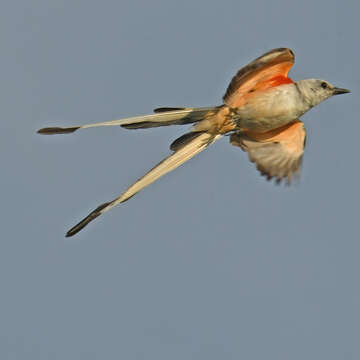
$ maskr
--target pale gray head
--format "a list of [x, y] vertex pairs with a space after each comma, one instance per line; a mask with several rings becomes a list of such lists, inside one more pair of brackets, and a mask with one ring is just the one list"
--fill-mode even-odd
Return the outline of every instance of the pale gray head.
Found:
[[345, 94], [351, 91], [346, 89], [336, 87], [324, 80], [318, 79], [307, 79], [305, 80], [301, 80], [296, 83], [305, 100], [309, 105], [313, 106], [317, 105], [328, 98], [334, 95]]

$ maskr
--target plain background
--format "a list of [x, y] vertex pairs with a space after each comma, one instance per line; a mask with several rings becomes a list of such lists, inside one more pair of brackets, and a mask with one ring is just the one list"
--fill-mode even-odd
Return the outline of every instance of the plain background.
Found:
[[[340, 360], [360, 359], [359, 170], [359, 5], [357, 1], [269, 1], [141, 0], [101, 1], [22, 0], [2, 3], [0, 15], [1, 68], [1, 135], [0, 359], [155, 359]], [[227, 137], [128, 201], [100, 218], [72, 239], [64, 239], [65, 232], [96, 206], [119, 195], [128, 185], [169, 153], [168, 144], [187, 130], [182, 127], [129, 131], [117, 127], [85, 130], [72, 135], [45, 137], [34, 133], [43, 126], [68, 126], [148, 113], [157, 106], [204, 106], [220, 104], [222, 95], [235, 72], [257, 56], [275, 47], [292, 47], [297, 57], [291, 76], [296, 80], [315, 77], [352, 90], [352, 94], [331, 98], [302, 117], [309, 133], [300, 184], [287, 187], [265, 182], [241, 150], [229, 145]]]

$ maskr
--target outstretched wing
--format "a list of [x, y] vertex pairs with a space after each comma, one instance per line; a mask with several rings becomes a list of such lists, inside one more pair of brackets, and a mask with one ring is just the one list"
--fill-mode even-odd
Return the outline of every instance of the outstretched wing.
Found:
[[258, 170], [269, 180], [275, 178], [278, 184], [284, 179], [288, 185], [290, 184], [294, 176], [299, 175], [305, 145], [306, 133], [304, 125], [301, 121], [297, 120], [280, 128], [264, 133], [252, 133], [254, 132], [235, 133], [230, 136], [230, 143], [235, 146], [239, 146], [243, 150], [247, 152], [250, 160], [256, 164]]
[[264, 90], [271, 87], [293, 82], [288, 76], [289, 71], [294, 62], [294, 54], [289, 48], [277, 48], [268, 52], [256, 59], [246, 66], [239, 70], [230, 83], [223, 98], [225, 104], [231, 107], [239, 107], [245, 102], [247, 98], [253, 96], [255, 91]]

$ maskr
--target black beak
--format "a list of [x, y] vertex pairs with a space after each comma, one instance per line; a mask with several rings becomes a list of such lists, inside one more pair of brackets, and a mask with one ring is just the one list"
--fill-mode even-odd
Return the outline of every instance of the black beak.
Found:
[[338, 88], [336, 86], [334, 89], [334, 93], [332, 94], [336, 95], [348, 93], [352, 92], [351, 91], [347, 89], [342, 88]]

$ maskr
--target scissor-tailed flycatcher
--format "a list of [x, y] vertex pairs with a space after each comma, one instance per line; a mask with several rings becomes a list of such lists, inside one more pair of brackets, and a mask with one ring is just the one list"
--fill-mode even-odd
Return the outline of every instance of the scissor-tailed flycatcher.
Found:
[[315, 79], [302, 80], [295, 82], [287, 76], [294, 61], [294, 53], [289, 48], [277, 48], [266, 53], [238, 71], [232, 80], [223, 98], [225, 104], [215, 107], [193, 108], [159, 108], [154, 110], [154, 114], [66, 128], [54, 127], [39, 129], [38, 134], [60, 134], [71, 133], [82, 128], [119, 125], [127, 129], [148, 128], [171, 125], [195, 124], [190, 131], [174, 141], [169, 148], [174, 152], [162, 161], [129, 187], [124, 193], [115, 199], [99, 206], [80, 222], [67, 232], [67, 237], [75, 234], [93, 220], [116, 205], [127, 200], [163, 175], [173, 170], [226, 134], [230, 134], [230, 142], [248, 153], [250, 160], [256, 164], [258, 170], [269, 179], [275, 178], [278, 184], [284, 179], [289, 185], [294, 175], [299, 174], [305, 143], [306, 134], [304, 125], [298, 118], [313, 107], [331, 96], [350, 92], [349, 90], [335, 87], [326, 81]]

